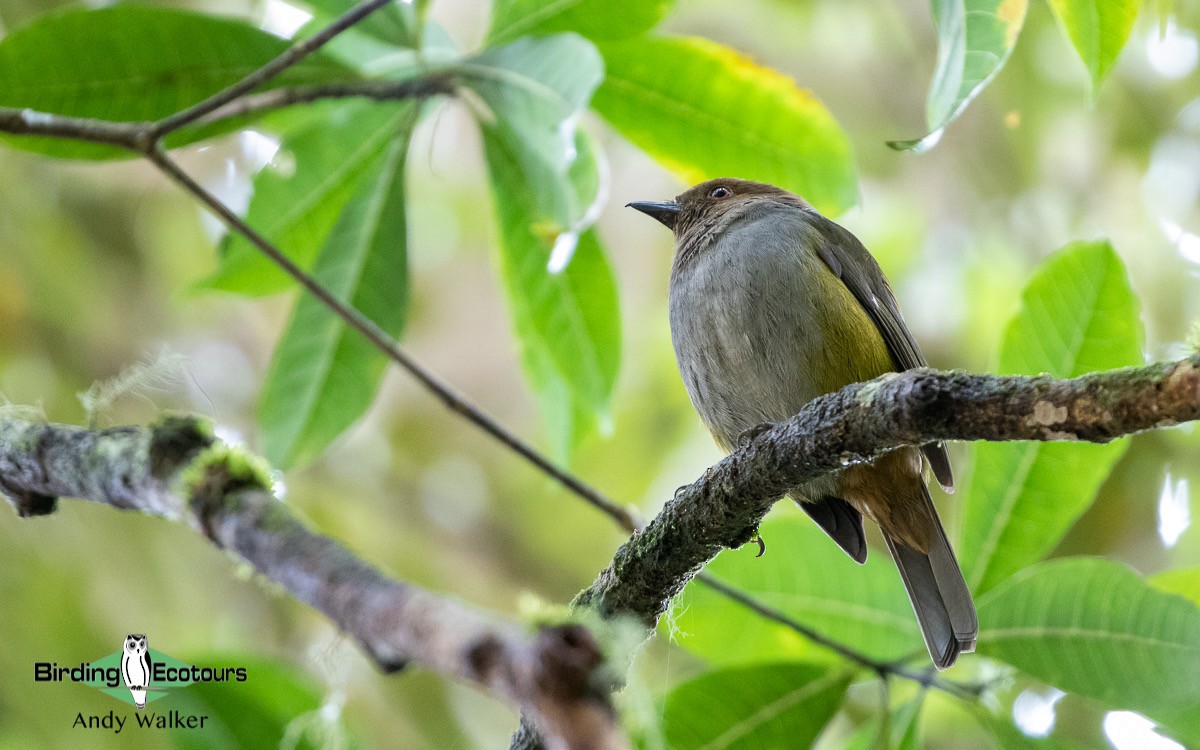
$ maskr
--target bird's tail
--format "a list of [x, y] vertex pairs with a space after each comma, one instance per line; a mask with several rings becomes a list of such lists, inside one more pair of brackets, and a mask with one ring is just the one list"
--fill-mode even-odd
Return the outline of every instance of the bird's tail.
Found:
[[934, 664], [941, 670], [954, 665], [959, 653], [974, 652], [978, 627], [976, 613], [972, 598], [927, 489], [921, 487], [931, 521], [928, 552], [924, 553], [886, 534], [885, 538], [902, 578]]

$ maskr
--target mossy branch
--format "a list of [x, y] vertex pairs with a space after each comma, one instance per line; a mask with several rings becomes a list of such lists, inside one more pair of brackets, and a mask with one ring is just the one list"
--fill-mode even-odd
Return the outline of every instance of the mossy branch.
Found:
[[420, 588], [385, 577], [333, 539], [311, 531], [272, 491], [268, 467], [260, 457], [216, 439], [208, 422], [189, 416], [170, 416], [151, 426], [93, 430], [21, 419], [0, 410], [0, 488], [23, 517], [52, 514], [58, 497], [73, 497], [186, 522], [298, 599], [319, 610], [358, 643], [384, 671], [395, 671], [410, 662], [479, 687], [520, 707], [559, 748], [626, 748], [609, 697], [614, 682], [588, 629], [573, 624], [544, 626], [531, 633], [519, 625]]
[[[893, 449], [939, 441], [1085, 441], [1102, 443], [1137, 432], [1200, 419], [1200, 353], [1182, 360], [1088, 374], [1071, 380], [1044, 376], [996, 376], [920, 369], [886, 375], [815, 399], [790, 419], [758, 433], [689, 486], [682, 487], [655, 518], [618, 549], [611, 564], [574, 600], [574, 606], [593, 608], [604, 618], [633, 617], [652, 630], [672, 599], [723, 549], [738, 547], [751, 539], [768, 510], [791, 489], [855, 463], [867, 462]], [[544, 747], [525, 720], [510, 744], [513, 750]]]

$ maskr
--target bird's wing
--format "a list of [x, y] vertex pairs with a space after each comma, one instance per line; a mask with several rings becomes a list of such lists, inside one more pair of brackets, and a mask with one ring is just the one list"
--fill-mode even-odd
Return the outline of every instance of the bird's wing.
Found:
[[[926, 366], [926, 361], [912, 335], [904, 323], [892, 290], [874, 258], [852, 233], [813, 211], [806, 210], [807, 218], [819, 234], [817, 254], [835, 275], [839, 277], [870, 317], [883, 338], [897, 371]], [[948, 492], [953, 491], [953, 475], [944, 443], [925, 444], [922, 449], [940, 485]]]

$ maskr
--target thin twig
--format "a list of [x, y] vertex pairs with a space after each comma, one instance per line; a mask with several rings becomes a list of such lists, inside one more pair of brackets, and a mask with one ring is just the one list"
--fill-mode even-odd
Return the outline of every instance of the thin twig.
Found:
[[25, 108], [0, 107], [0, 132], [18, 135], [41, 136], [114, 146], [136, 151], [150, 123], [138, 122], [123, 123], [53, 114]]
[[233, 230], [241, 234], [345, 323], [365, 337], [371, 344], [408, 372], [442, 401], [447, 408], [465, 417], [549, 476], [611, 518], [628, 531], [636, 530], [638, 521], [633, 512], [619, 505], [566, 471], [559, 468], [524, 441], [404, 352], [386, 332], [355, 308], [341, 301], [179, 167], [162, 149], [158, 148], [147, 154], [147, 158], [167, 176], [202, 202]]
[[299, 104], [310, 103], [314, 101], [357, 97], [382, 101], [423, 98], [440, 94], [451, 94], [454, 90], [449, 73], [434, 73], [426, 76], [399, 81], [379, 80], [350, 81], [316, 85], [278, 88], [240, 97], [199, 118], [195, 124], [201, 125], [251, 114], [257, 114]]
[[392, 0], [366, 0], [351, 9], [315, 35], [295, 43], [283, 53], [234, 84], [187, 108], [156, 122], [148, 131], [147, 151], [166, 135], [190, 124], [238, 98], [249, 93], [289, 68], [297, 64], [340, 34]]
[[831, 650], [847, 659], [875, 672], [882, 679], [894, 676], [914, 681], [924, 686], [941, 690], [961, 698], [973, 699], [978, 697], [980, 691], [975, 687], [939, 677], [933, 673], [911, 670], [900, 663], [876, 660], [790, 617], [786, 613], [767, 605], [705, 572], [696, 575], [697, 580], [707, 587], [738, 603], [762, 617], [788, 628], [817, 644]]

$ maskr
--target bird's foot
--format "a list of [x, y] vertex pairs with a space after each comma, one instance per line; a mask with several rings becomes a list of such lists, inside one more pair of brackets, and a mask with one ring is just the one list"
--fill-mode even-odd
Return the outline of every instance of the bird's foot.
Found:
[[766, 548], [765, 541], [760, 533], [756, 533], [750, 540], [758, 545], [759, 549], [758, 553], [756, 554], [756, 558], [760, 558], [765, 554]]
[[768, 430], [775, 426], [775, 423], [769, 422], [762, 422], [747, 429], [740, 433], [737, 439], [737, 446], [739, 449], [745, 447], [756, 438]]

